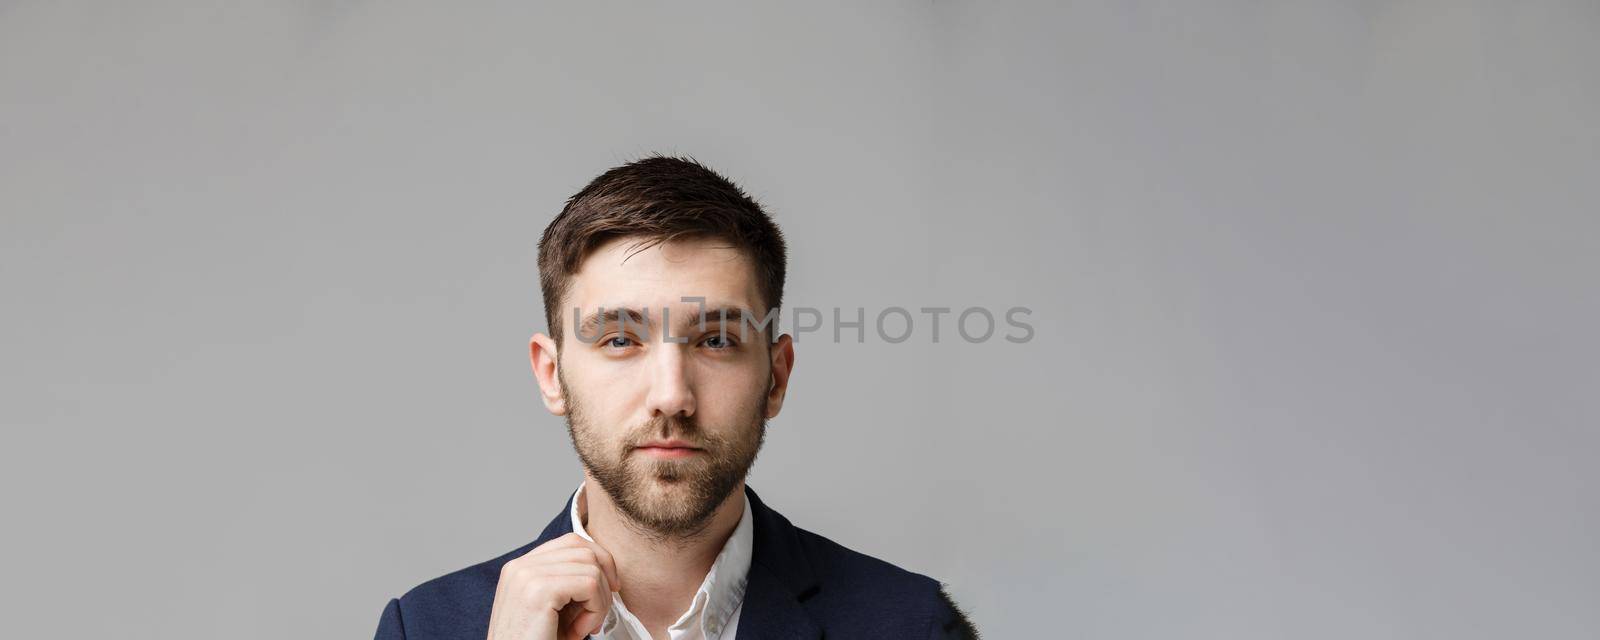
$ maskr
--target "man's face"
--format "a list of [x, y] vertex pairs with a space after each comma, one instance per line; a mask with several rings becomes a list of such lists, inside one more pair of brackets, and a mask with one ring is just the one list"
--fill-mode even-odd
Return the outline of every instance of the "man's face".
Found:
[[[703, 528], [718, 505], [744, 480], [764, 440], [770, 390], [774, 381], [770, 347], [764, 335], [745, 326], [742, 340], [738, 315], [719, 320], [716, 309], [740, 309], [764, 318], [751, 260], [742, 252], [716, 240], [680, 240], [638, 251], [633, 237], [604, 243], [583, 262], [562, 308], [563, 334], [556, 371], [564, 397], [568, 429], [581, 462], [626, 516], [649, 531], [668, 537], [686, 537]], [[615, 319], [599, 322], [601, 308], [631, 317], [625, 327]], [[659, 448], [646, 445], [666, 443], [690, 448]], [[704, 297], [705, 303], [683, 301], [682, 297]], [[581, 323], [574, 326], [574, 306]]]

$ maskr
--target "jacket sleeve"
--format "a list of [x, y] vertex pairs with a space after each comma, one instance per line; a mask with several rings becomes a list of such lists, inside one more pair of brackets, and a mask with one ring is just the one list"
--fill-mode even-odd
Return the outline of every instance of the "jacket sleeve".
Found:
[[929, 640], [978, 640], [980, 636], [972, 623], [951, 597], [942, 585], [939, 591], [939, 598], [930, 627]]
[[402, 619], [399, 600], [393, 597], [382, 613], [375, 636], [375, 640], [405, 640], [406, 636]]

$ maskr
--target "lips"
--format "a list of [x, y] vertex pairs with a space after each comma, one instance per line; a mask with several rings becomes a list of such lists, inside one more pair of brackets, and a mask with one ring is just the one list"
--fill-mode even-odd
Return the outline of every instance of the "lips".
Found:
[[687, 440], [678, 440], [678, 438], [672, 438], [672, 440], [651, 440], [638, 446], [644, 449], [646, 445], [652, 448], [662, 448], [662, 450], [698, 450], [699, 446], [695, 446]]
[[659, 458], [680, 458], [698, 454], [703, 451], [699, 448], [695, 447], [688, 443], [680, 440], [665, 440], [648, 442], [635, 448], [635, 450], [646, 455]]

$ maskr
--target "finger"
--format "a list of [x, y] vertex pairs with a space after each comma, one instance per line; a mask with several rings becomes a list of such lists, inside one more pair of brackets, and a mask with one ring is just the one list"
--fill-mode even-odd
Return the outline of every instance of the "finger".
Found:
[[565, 534], [538, 546], [521, 557], [535, 557], [546, 552], [575, 547], [580, 547], [585, 545], [587, 541], [575, 532]]
[[593, 551], [599, 564], [607, 575], [612, 591], [619, 591], [621, 587], [620, 576], [614, 559], [610, 552], [597, 543], [590, 541], [584, 540], [587, 547]]
[[597, 583], [598, 590], [594, 593], [595, 597], [609, 601], [611, 593], [616, 590], [610, 586], [609, 579], [601, 568], [591, 562], [562, 562], [545, 565], [542, 568], [548, 576], [575, 576], [591, 578]]
[[[594, 551], [598, 563], [606, 572], [613, 590], [621, 590], [620, 576], [614, 558], [610, 552], [597, 543], [586, 539], [576, 533], [572, 532], [559, 537], [547, 545], [552, 552], [573, 548], [587, 548]], [[533, 551], [546, 550], [543, 546]], [[530, 557], [535, 552], [529, 552]]]
[[587, 635], [598, 633], [603, 624], [605, 617], [597, 613], [585, 610], [579, 605], [575, 603], [563, 609], [559, 616], [560, 623], [557, 629], [557, 636], [562, 639], [581, 640]]
[[502, 567], [501, 575], [505, 576], [517, 568], [537, 564], [550, 553], [572, 548], [581, 548], [582, 538], [572, 533], [549, 541], [505, 563]]
[[589, 546], [570, 547], [555, 550], [542, 554], [534, 560], [542, 565], [561, 562], [579, 562], [593, 565], [605, 572], [611, 590], [616, 591], [620, 590], [618, 573], [615, 567], [615, 562], [610, 555], [604, 548], [597, 545], [587, 545]]
[[614, 558], [610, 552], [597, 543], [587, 540], [573, 532], [554, 539], [511, 561], [513, 563], [524, 563], [541, 562], [559, 557], [563, 558], [567, 557], [563, 552], [572, 549], [588, 549], [593, 551], [596, 563], [606, 571], [612, 591], [621, 591], [620, 575]]
[[548, 575], [547, 579], [558, 593], [557, 600], [561, 605], [557, 608], [558, 616], [563, 622], [560, 627], [560, 635], [565, 638], [570, 633], [580, 637], [596, 629], [609, 613], [612, 605], [612, 596], [605, 586], [605, 575], [592, 565], [572, 563], [561, 565], [557, 569], [576, 573]]

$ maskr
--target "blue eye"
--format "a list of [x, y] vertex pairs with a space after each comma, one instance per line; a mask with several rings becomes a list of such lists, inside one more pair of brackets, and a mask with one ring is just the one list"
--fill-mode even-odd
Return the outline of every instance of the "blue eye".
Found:
[[632, 346], [632, 339], [624, 336], [616, 336], [604, 342], [604, 346], [613, 348], [622, 349]]
[[710, 348], [719, 350], [732, 348], [734, 345], [731, 340], [724, 336], [713, 336], [706, 339], [704, 343]]

